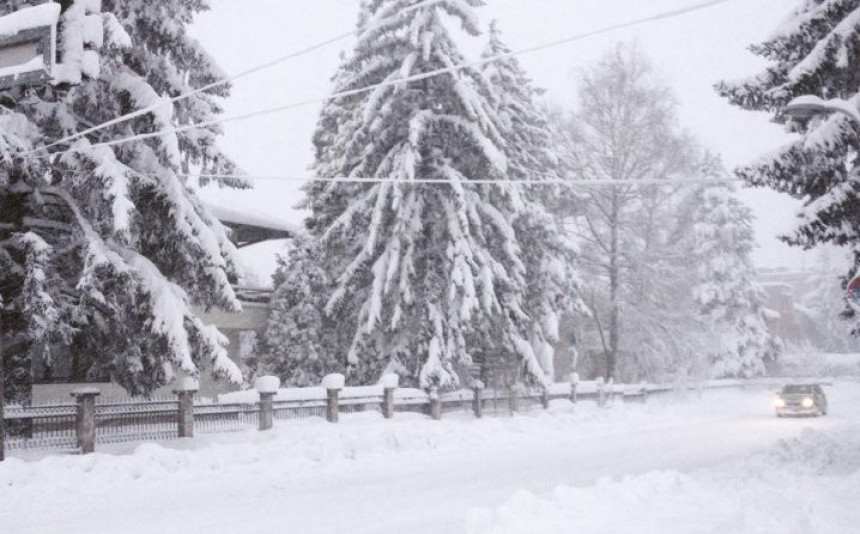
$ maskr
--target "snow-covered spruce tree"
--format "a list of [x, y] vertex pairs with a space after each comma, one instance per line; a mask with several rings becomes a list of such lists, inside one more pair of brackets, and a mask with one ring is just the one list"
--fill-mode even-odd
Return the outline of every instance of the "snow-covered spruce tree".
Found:
[[[765, 71], [749, 79], [719, 83], [716, 89], [732, 103], [748, 110], [772, 112], [775, 123], [788, 122], [788, 128], [803, 135], [799, 139], [753, 164], [738, 170], [738, 174], [753, 186], [765, 186], [790, 195], [804, 202], [796, 228], [783, 238], [788, 244], [808, 248], [825, 243], [848, 247], [856, 260], [846, 279], [856, 273], [860, 260], [860, 183], [857, 179], [858, 148], [860, 141], [860, 127], [840, 113], [803, 121], [791, 120], [781, 111], [789, 101], [798, 96], [811, 94], [826, 99], [843, 99], [856, 109], [860, 106], [858, 75], [860, 71], [860, 3], [856, 0], [807, 0], [763, 43], [751, 47], [752, 52], [772, 62]], [[849, 309], [846, 313], [853, 316], [854, 312]]]
[[755, 272], [751, 258], [754, 245], [753, 216], [751, 211], [735, 197], [729, 185], [714, 185], [703, 189], [698, 196], [698, 206], [695, 218], [695, 247], [693, 255], [699, 267], [698, 283], [695, 289], [695, 296], [712, 338], [709, 344], [709, 359], [713, 376], [720, 378], [726, 377], [745, 378], [764, 374], [766, 364], [775, 362], [781, 344], [767, 329], [763, 310], [764, 295], [754, 280]]
[[345, 362], [337, 357], [339, 348], [351, 340], [344, 330], [325, 313], [325, 297], [331, 293], [332, 282], [319, 256], [320, 251], [312, 237], [296, 236], [287, 255], [278, 259], [278, 267], [274, 276], [276, 290], [272, 298], [267, 329], [256, 350], [260, 357], [259, 374], [272, 374], [282, 377], [286, 383], [302, 387], [319, 384], [319, 378], [330, 373], [345, 371]]
[[[315, 138], [317, 174], [323, 179], [344, 176], [385, 179], [380, 183], [313, 183], [306, 188], [306, 205], [312, 212], [306, 224], [317, 241], [319, 261], [334, 283], [323, 309], [337, 329], [349, 332], [349, 342], [337, 348], [335, 355], [348, 370], [351, 382], [374, 382], [385, 369], [400, 370], [405, 382], [427, 387], [454, 387], [459, 381], [454, 365], [470, 363], [474, 355], [495, 353], [520, 362], [527, 378], [544, 385], [549, 378], [531, 342], [536, 331], [535, 319], [526, 312], [526, 267], [513, 221], [528, 202], [520, 188], [512, 184], [470, 184], [471, 179], [506, 180], [509, 168], [502, 123], [492, 104], [492, 93], [484, 78], [475, 69], [464, 69], [414, 82], [396, 82], [403, 77], [448, 67], [465, 61], [445, 26], [452, 19], [471, 35], [480, 33], [472, 8], [481, 4], [481, 0], [449, 1], [420, 6], [416, 0], [365, 0], [359, 25], [367, 28], [360, 33], [353, 53], [343, 63], [334, 79], [337, 92], [389, 81], [373, 91], [331, 101], [322, 112]], [[282, 342], [289, 345], [299, 333], [289, 331]], [[412, 183], [420, 179], [442, 180], [442, 184]]]
[[[538, 355], [542, 366], [551, 377], [554, 373], [554, 345], [559, 344], [559, 322], [564, 311], [579, 307], [574, 248], [564, 232], [559, 218], [554, 217], [551, 209], [563, 193], [560, 187], [546, 183], [546, 179], [561, 176], [560, 163], [554, 152], [555, 140], [546, 117], [535, 101], [542, 92], [535, 87], [515, 56], [485, 64], [481, 72], [491, 89], [492, 101], [506, 141], [505, 149], [508, 159], [508, 176], [518, 180], [534, 180], [538, 185], [525, 187], [522, 196], [523, 205], [518, 207], [518, 214], [513, 223], [526, 271], [526, 297], [522, 308], [535, 320], [530, 340]], [[494, 20], [490, 27], [488, 45], [481, 57], [488, 58], [508, 55], [511, 51], [504, 43], [497, 24]]]
[[[0, 166], [0, 236], [2, 323], [7, 375], [7, 396], [26, 395], [33, 366], [70, 367], [76, 379], [109, 375], [133, 393], [144, 393], [171, 381], [178, 372], [194, 375], [203, 367], [234, 381], [242, 377], [225, 352], [226, 339], [195, 316], [190, 305], [240, 309], [228, 280], [235, 275], [235, 251], [221, 225], [213, 219], [180, 174], [190, 168], [234, 173], [234, 165], [216, 148], [217, 127], [119, 144], [113, 147], [93, 145], [129, 136], [210, 120], [220, 112], [217, 99], [229, 93], [223, 86], [175, 103], [152, 108], [152, 112], [78, 140], [50, 159], [14, 160], [16, 154], [136, 110], [145, 109], [223, 77], [216, 65], [184, 29], [207, 3], [199, 0], [105, 0], [102, 14], [92, 13], [99, 2], [79, 0], [64, 2], [60, 23], [58, 84], [0, 91], [0, 99], [17, 114], [6, 131], [29, 132], [26, 144], [7, 148]], [[13, 0], [0, 6], [0, 16], [28, 5], [26, 1]]]

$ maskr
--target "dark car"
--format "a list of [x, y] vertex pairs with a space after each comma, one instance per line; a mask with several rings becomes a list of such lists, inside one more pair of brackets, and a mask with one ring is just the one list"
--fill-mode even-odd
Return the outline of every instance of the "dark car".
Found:
[[819, 384], [792, 384], [784, 386], [775, 399], [776, 416], [780, 417], [791, 415], [811, 415], [818, 416], [827, 414], [828, 407], [827, 400], [822, 388]]

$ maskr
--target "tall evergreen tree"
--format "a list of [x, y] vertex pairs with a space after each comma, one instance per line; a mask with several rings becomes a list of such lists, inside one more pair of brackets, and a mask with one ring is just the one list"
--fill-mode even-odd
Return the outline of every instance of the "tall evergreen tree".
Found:
[[[482, 4], [480, 0], [451, 0], [423, 6], [415, 0], [369, 0], [362, 3], [361, 28], [353, 53], [344, 61], [334, 79], [336, 92], [389, 82], [371, 92], [337, 99], [324, 106], [315, 138], [317, 175], [322, 178], [347, 177], [385, 179], [381, 182], [337, 183], [316, 182], [306, 187], [306, 205], [312, 212], [306, 224], [317, 241], [317, 256], [334, 283], [323, 308], [337, 328], [349, 333], [349, 341], [335, 353], [356, 383], [374, 380], [386, 369], [397, 368], [406, 381], [425, 387], [454, 387], [459, 381], [454, 367], [494, 353], [516, 358], [528, 379], [546, 385], [549, 373], [532, 343], [537, 321], [527, 311], [527, 268], [515, 223], [521, 210], [530, 203], [522, 188], [511, 184], [473, 184], [474, 179], [505, 181], [511, 168], [502, 121], [493, 104], [493, 92], [478, 70], [467, 68], [418, 81], [397, 83], [404, 77], [452, 66], [465, 62], [446, 26], [453, 19], [470, 36], [480, 33], [473, 8]], [[300, 328], [283, 334], [277, 342], [287, 345], [303, 336]], [[417, 184], [418, 179], [442, 180], [442, 184]]]
[[[7, 369], [7, 384], [26, 391], [28, 381], [9, 378], [17, 375], [30, 376], [34, 364], [57, 365], [56, 357], [74, 360], [81, 378], [109, 375], [133, 393], [147, 392], [170, 381], [178, 373], [196, 375], [201, 367], [234, 381], [242, 377], [225, 353], [226, 338], [200, 321], [191, 310], [191, 304], [235, 311], [240, 308], [229, 282], [236, 274], [235, 251], [224, 229], [208, 212], [181, 175], [192, 169], [234, 174], [236, 166], [216, 147], [217, 126], [107, 147], [96, 144], [138, 134], [212, 120], [221, 110], [217, 100], [229, 94], [223, 85], [169, 105], [164, 101], [224, 77], [212, 59], [185, 30], [197, 13], [208, 8], [205, 0], [104, 0], [102, 14], [92, 13], [98, 2], [74, 0], [61, 3], [58, 84], [0, 91], [0, 99], [15, 112], [15, 131], [37, 132], [25, 137], [27, 144], [6, 149], [0, 168], [0, 236], [2, 323]], [[50, 159], [13, 159], [23, 151], [143, 108], [152, 112], [77, 140]], [[26, 0], [11, 0], [0, 5], [0, 16], [29, 5]]]
[[698, 265], [698, 283], [695, 289], [695, 296], [710, 333], [709, 356], [712, 373], [718, 377], [749, 377], [764, 374], [766, 363], [773, 363], [778, 355], [780, 343], [766, 328], [763, 309], [764, 295], [754, 280], [755, 272], [751, 258], [754, 245], [753, 218], [752, 211], [735, 198], [729, 185], [716, 185], [702, 190], [698, 196], [695, 230], [695, 244], [693, 255]]
[[751, 51], [772, 63], [761, 73], [749, 79], [719, 83], [716, 89], [732, 103], [748, 110], [771, 112], [776, 123], [788, 123], [789, 129], [803, 135], [795, 141], [751, 165], [737, 170], [738, 174], [753, 186], [766, 186], [803, 201], [796, 228], [783, 238], [788, 244], [809, 248], [826, 243], [849, 247], [856, 260], [848, 276], [855, 274], [860, 263], [860, 219], [856, 215], [860, 210], [860, 183], [857, 179], [858, 144], [860, 140], [860, 125], [852, 123], [845, 115], [838, 113], [809, 120], [790, 120], [783, 112], [784, 106], [795, 97], [810, 94], [826, 99], [843, 99], [856, 110], [860, 104], [860, 74], [860, 3], [856, 0], [807, 0], [763, 43], [751, 47]]
[[278, 266], [274, 276], [275, 291], [271, 300], [268, 323], [265, 333], [256, 349], [261, 361], [259, 372], [281, 376], [287, 384], [303, 387], [317, 385], [320, 377], [336, 372], [346, 372], [346, 364], [338, 357], [340, 348], [352, 340], [347, 332], [331, 317], [325, 313], [325, 298], [331, 293], [332, 281], [319, 256], [320, 250], [315, 240], [307, 236], [296, 236], [287, 255], [278, 258]]
[[550, 130], [549, 121], [536, 101], [542, 92], [536, 88], [515, 56], [509, 56], [511, 51], [504, 43], [497, 23], [493, 21], [490, 27], [488, 44], [482, 58], [505, 57], [485, 64], [482, 73], [492, 91], [492, 101], [502, 128], [509, 165], [508, 175], [516, 180], [533, 181], [538, 185], [525, 187], [522, 196], [524, 205], [519, 207], [517, 217], [513, 223], [525, 265], [527, 286], [524, 309], [535, 321], [531, 341], [544, 369], [552, 376], [554, 369], [554, 346], [559, 344], [559, 323], [564, 312], [581, 308], [578, 298], [578, 285], [575, 270], [575, 248], [564, 232], [559, 218], [552, 214], [561, 196], [570, 195], [570, 191], [547, 183], [547, 179], [559, 177], [562, 173], [559, 159], [555, 154], [555, 138]]

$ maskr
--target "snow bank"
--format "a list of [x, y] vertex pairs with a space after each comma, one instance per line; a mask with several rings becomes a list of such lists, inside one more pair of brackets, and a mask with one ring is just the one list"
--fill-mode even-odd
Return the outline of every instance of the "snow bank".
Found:
[[[274, 398], [275, 401], [300, 401], [323, 400], [328, 396], [324, 387], [307, 387], [305, 388], [283, 388], [278, 390]], [[254, 403], [259, 401], [259, 396], [257, 391], [253, 389], [240, 391], [217, 395], [217, 402], [223, 404], [246, 403]]]
[[[276, 401], [312, 401], [323, 400], [327, 398], [327, 388], [322, 386], [294, 388], [285, 388], [277, 389], [274, 399]], [[344, 387], [339, 394], [340, 399], [374, 399], [383, 397], [383, 384], [355, 387]], [[218, 395], [217, 403], [253, 403], [258, 402], [259, 398], [256, 388]], [[402, 390], [398, 389], [395, 398], [411, 398], [416, 396], [415, 391], [410, 389]]]
[[[614, 480], [605, 478], [588, 487], [558, 487], [549, 497], [541, 498], [522, 490], [497, 509], [474, 509], [467, 518], [467, 534], [566, 534], [571, 532], [680, 534], [723, 532], [753, 533], [758, 532], [853, 533], [860, 520], [860, 509], [855, 504], [860, 491], [860, 443], [855, 436], [834, 437], [808, 428], [799, 438], [782, 441], [774, 448], [734, 463], [728, 470], [713, 468], [686, 474], [674, 470], [658, 471]], [[842, 445], [847, 441], [853, 446]]]
[[[104, 446], [91, 456], [50, 456], [34, 461], [23, 461], [18, 450], [0, 465], [0, 511], [4, 532], [55, 532], [60, 524], [66, 534], [121, 531], [127, 534], [158, 532], [268, 532], [277, 524], [305, 534], [401, 532], [420, 534], [467, 531], [476, 534], [519, 532], [657, 533], [770, 532], [837, 533], [854, 531], [860, 455], [860, 420], [854, 407], [860, 403], [860, 385], [836, 384], [832, 389], [832, 414], [825, 419], [797, 420], [775, 419], [766, 391], [721, 390], [686, 396], [662, 395], [646, 405], [624, 404], [601, 410], [593, 403], [551, 402], [550, 409], [476, 420], [468, 412], [447, 414], [438, 422], [420, 414], [398, 413], [393, 422], [374, 412], [343, 414], [337, 426], [318, 418], [277, 422], [272, 432], [252, 431], [169, 441], [162, 444]], [[426, 396], [421, 390], [397, 390], [403, 394]]]
[[570, 395], [571, 391], [571, 383], [557, 383], [555, 384], [551, 384], [548, 389], [549, 395]]

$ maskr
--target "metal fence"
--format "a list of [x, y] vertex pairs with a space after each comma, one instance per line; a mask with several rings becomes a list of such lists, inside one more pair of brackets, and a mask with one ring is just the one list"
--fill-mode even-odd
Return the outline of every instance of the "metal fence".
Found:
[[5, 449], [10, 450], [35, 449], [49, 449], [73, 451], [77, 450], [76, 426], [76, 405], [72, 403], [61, 404], [57, 403], [53, 405], [35, 406], [7, 405], [4, 412]]
[[273, 404], [273, 415], [275, 420], [283, 421], [312, 418], [314, 417], [321, 418], [326, 418], [326, 405], [325, 401], [319, 400], [310, 400], [308, 401], [275, 401]]
[[[93, 450], [94, 445], [128, 442], [168, 440], [183, 436], [241, 431], [258, 428], [268, 428], [272, 420], [281, 421], [329, 417], [326, 399], [316, 395], [286, 400], [270, 400], [271, 412], [266, 408], [266, 417], [260, 417], [264, 403], [247, 401], [246, 395], [241, 402], [212, 403], [199, 400], [184, 405], [176, 398], [154, 399], [97, 399], [98, 392], [90, 391], [90, 408], [85, 408], [86, 403], [65, 401], [46, 405], [27, 406], [13, 405], [5, 406], [3, 440], [0, 444], [0, 460], [4, 450], [43, 449], [68, 452]], [[557, 384], [546, 392], [498, 389], [480, 391], [481, 415], [504, 416], [541, 409], [551, 401], [562, 399], [595, 401], [600, 405], [616, 401], [645, 402], [650, 395], [678, 390], [680, 386], [654, 385], [627, 386], [586, 382], [576, 389], [576, 395], [572, 396], [569, 384]], [[396, 390], [393, 400], [393, 413], [416, 413], [440, 417], [456, 413], [469, 414], [474, 410], [475, 392], [471, 390], [445, 393], [439, 396], [437, 410], [433, 410], [430, 395], [420, 390]], [[384, 412], [385, 399], [381, 389], [357, 388], [339, 397], [333, 422], [337, 413]], [[759, 386], [770, 384], [762, 380], [755, 382], [723, 382], [696, 385], [694, 389]], [[89, 438], [82, 438], [82, 433], [88, 433]]]
[[95, 408], [96, 443], [118, 443], [132, 441], [152, 441], [172, 439], [177, 437], [179, 405], [176, 400], [132, 400], [98, 403]]
[[194, 431], [205, 434], [209, 433], [232, 432], [245, 430], [256, 427], [259, 423], [259, 409], [256, 404], [246, 403], [236, 403], [234, 404], [195, 404], [194, 409]]

